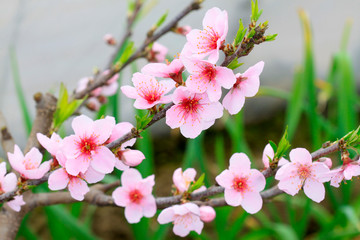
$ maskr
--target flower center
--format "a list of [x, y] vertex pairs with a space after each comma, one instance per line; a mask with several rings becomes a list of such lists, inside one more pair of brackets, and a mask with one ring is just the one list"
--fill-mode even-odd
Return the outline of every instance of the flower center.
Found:
[[183, 215], [175, 215], [174, 224], [177, 225], [179, 224], [180, 225], [184, 226], [186, 228], [190, 227], [196, 220], [196, 216], [194, 214], [190, 213], [187, 213]]
[[235, 85], [234, 83], [233, 88], [240, 88], [241, 82], [242, 82], [248, 78], [246, 77], [239, 76], [236, 80]]
[[139, 204], [143, 197], [142, 193], [139, 190], [135, 189], [136, 190], [132, 190], [129, 194], [130, 201], [134, 203]]
[[80, 148], [81, 153], [87, 155], [91, 155], [91, 152], [97, 149], [98, 147], [98, 145], [96, 141], [96, 137], [93, 135], [89, 136], [91, 137], [86, 137], [79, 139], [81, 140], [77, 143], [79, 150]]
[[248, 189], [248, 183], [247, 185], [248, 178], [242, 177], [237, 177], [233, 179], [233, 187], [236, 191], [241, 192], [243, 192]]
[[199, 39], [199, 43], [197, 45], [198, 50], [199, 48], [199, 53], [206, 53], [207, 51], [217, 49], [217, 42], [220, 37], [219, 35], [212, 27], [208, 26], [202, 31], [201, 30], [201, 35]]
[[155, 85], [153, 82], [147, 83], [144, 82], [143, 84], [139, 85], [138, 92], [139, 95], [143, 98], [149, 103], [151, 104], [152, 103], [159, 100], [164, 92], [165, 89], [163, 89], [162, 85], [160, 85], [157, 81]]
[[213, 67], [208, 65], [207, 64], [204, 68], [203, 72], [200, 74], [204, 77], [210, 82], [215, 78], [216, 74], [216, 69]]
[[311, 169], [308, 167], [310, 166], [304, 165], [301, 164], [298, 168], [297, 172], [299, 177], [302, 179], [304, 179], [308, 178], [311, 174]]
[[38, 166], [33, 163], [35, 162], [33, 162], [29, 159], [24, 159], [22, 163], [25, 167], [26, 170], [29, 170], [36, 169]]

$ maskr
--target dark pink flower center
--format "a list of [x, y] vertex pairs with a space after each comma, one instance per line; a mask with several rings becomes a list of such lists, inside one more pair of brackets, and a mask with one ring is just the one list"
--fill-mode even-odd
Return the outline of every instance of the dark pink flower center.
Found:
[[156, 101], [160, 100], [161, 96], [164, 94], [165, 90], [162, 85], [157, 82], [154, 85], [151, 81], [150, 83], [146, 83], [139, 85], [138, 90], [138, 94], [143, 98], [150, 104]]
[[193, 98], [185, 98], [187, 99], [182, 99], [184, 100], [180, 103], [182, 108], [184, 112], [190, 114], [197, 113], [198, 110], [201, 106], [201, 104], [199, 104], [199, 100], [201, 99]]
[[218, 41], [220, 37], [218, 33], [212, 27], [208, 26], [202, 31], [201, 30], [201, 34], [199, 38], [199, 42], [197, 45], [198, 50], [199, 48], [199, 53], [205, 53], [211, 50], [217, 49], [217, 41]]
[[91, 155], [91, 152], [97, 149], [98, 147], [97, 140], [96, 142], [96, 137], [93, 135], [92, 135], [89, 137], [85, 136], [87, 137], [80, 138], [80, 141], [78, 142], [77, 143], [78, 148], [80, 149], [81, 153], [87, 155]]
[[213, 66], [207, 65], [206, 65], [203, 70], [201, 74], [203, 78], [204, 77], [205, 78], [210, 82], [216, 77], [216, 70]]
[[246, 77], [244, 77], [240, 76], [236, 78], [236, 81], [234, 85], [233, 84], [233, 88], [240, 88], [240, 86], [241, 82], [242, 82], [248, 78]]
[[133, 190], [129, 193], [129, 198], [132, 203], [134, 203], [139, 204], [143, 197], [142, 193], [139, 190], [135, 189]]
[[233, 179], [233, 189], [234, 189], [239, 192], [243, 192], [248, 189], [248, 185], [247, 180], [248, 182], [248, 178], [244, 177], [237, 177]]
[[299, 177], [299, 178], [304, 179], [308, 178], [311, 174], [311, 170], [309, 166], [305, 165], [303, 165], [301, 164], [298, 168], [297, 172]]

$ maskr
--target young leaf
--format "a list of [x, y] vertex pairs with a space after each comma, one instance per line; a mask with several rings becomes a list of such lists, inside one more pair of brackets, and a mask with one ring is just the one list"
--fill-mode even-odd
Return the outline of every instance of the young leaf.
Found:
[[278, 34], [274, 34], [272, 35], [268, 35], [265, 37], [265, 41], [274, 41], [276, 38]]
[[227, 67], [227, 68], [234, 70], [242, 65], [243, 65], [243, 63], [239, 63], [237, 59], [235, 58]]
[[157, 22], [156, 25], [157, 28], [161, 26], [165, 21], [168, 15], [168, 11], [166, 11], [160, 18]]
[[244, 27], [241, 18], [239, 21], [239, 28], [237, 32], [236, 36], [233, 43], [233, 46], [236, 47], [241, 43], [247, 31], [246, 27], [244, 30]]
[[197, 181], [190, 186], [190, 190], [189, 191], [190, 193], [198, 189], [202, 186], [204, 185], [205, 173], [203, 173], [198, 179]]

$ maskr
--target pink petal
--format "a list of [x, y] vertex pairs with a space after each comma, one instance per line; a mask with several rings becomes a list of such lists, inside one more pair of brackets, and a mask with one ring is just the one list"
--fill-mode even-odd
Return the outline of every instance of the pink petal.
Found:
[[309, 198], [318, 203], [322, 201], [325, 197], [325, 189], [322, 183], [318, 182], [318, 181], [311, 178], [307, 178], [305, 181], [304, 186], [304, 192]]
[[239, 206], [242, 202], [243, 198], [242, 193], [232, 189], [229, 189], [225, 188], [224, 195], [226, 203], [231, 206]]
[[158, 217], [157, 220], [160, 224], [164, 224], [174, 221], [174, 212], [172, 207], [169, 207], [167, 208], [162, 211], [161, 212]]
[[[130, 130], [134, 127], [131, 123], [127, 122], [123, 122], [116, 124], [113, 129], [109, 142], [111, 142], [121, 137], [130, 132], [132, 131]], [[121, 145], [122, 148], [133, 146], [136, 141], [136, 139], [134, 138], [126, 142]]]
[[5, 192], [9, 192], [15, 190], [15, 189], [17, 185], [17, 178], [15, 174], [13, 173], [9, 173], [4, 177], [2, 182], [0, 182], [0, 185], [3, 191]]
[[79, 157], [75, 158], [68, 158], [65, 164], [66, 171], [70, 174], [74, 176], [77, 176], [81, 171], [81, 173], [85, 173], [89, 167], [90, 165], [90, 161], [91, 159], [89, 157], [80, 155]]
[[229, 169], [230, 171], [239, 175], [245, 175], [249, 174], [250, 170], [250, 167], [251, 163], [248, 157], [245, 153], [234, 153], [231, 157], [229, 161], [230, 161]]
[[2, 181], [3, 180], [7, 170], [6, 169], [6, 164], [7, 163], [3, 162], [1, 163], [0, 164], [0, 181]]
[[[222, 94], [221, 87], [221, 86], [218, 81], [213, 81], [206, 84], [206, 92], [208, 95], [209, 99], [211, 102], [215, 102], [220, 100]], [[204, 85], [205, 87], [205, 84]]]
[[155, 199], [152, 195], [148, 195], [144, 200], [142, 204], [143, 212], [143, 214], [144, 216], [149, 218], [154, 216], [156, 212], [156, 204]]
[[27, 159], [27, 161], [31, 162], [34, 167], [35, 165], [36, 169], [40, 164], [42, 160], [42, 155], [38, 149], [33, 147], [25, 156], [25, 159]]
[[139, 171], [135, 169], [131, 168], [127, 170], [126, 170], [122, 173], [121, 180], [122, 185], [125, 186], [131, 186], [138, 182], [142, 181], [142, 177]]
[[233, 88], [228, 92], [224, 98], [222, 103], [225, 109], [232, 115], [236, 114], [241, 110], [244, 105], [245, 100], [245, 96], [242, 93], [238, 88]]
[[192, 227], [188, 225], [184, 225], [186, 224], [181, 222], [177, 224], [174, 224], [173, 230], [174, 234], [180, 236], [180, 237], [184, 237], [188, 235], [190, 232], [190, 228]]
[[[101, 95], [106, 96], [111, 96], [117, 93], [119, 86], [118, 82], [114, 82], [109, 85], [106, 85], [102, 87]], [[108, 82], [110, 82], [109, 80]]]
[[166, 94], [171, 91], [171, 90], [175, 88], [175, 82], [172, 80], [161, 80], [163, 81], [159, 81], [159, 83], [162, 87], [163, 85], [164, 93], [162, 94]]
[[217, 183], [221, 186], [225, 188], [231, 188], [233, 184], [234, 177], [231, 171], [227, 169], [226, 169], [218, 175], [215, 179]]
[[128, 167], [130, 166], [125, 165], [122, 161], [117, 158], [116, 157], [115, 166], [116, 168], [122, 171], [124, 171], [130, 168]]
[[278, 185], [279, 189], [282, 190], [288, 194], [293, 196], [297, 194], [302, 186], [302, 182], [300, 178], [297, 176], [295, 176], [293, 177], [281, 180]]
[[289, 164], [284, 165], [280, 167], [280, 168], [277, 172], [275, 176], [275, 179], [278, 180], [287, 179], [297, 175], [297, 165], [293, 163], [289, 163]]
[[94, 170], [90, 165], [88, 169], [84, 174], [84, 179], [90, 184], [96, 183], [100, 181], [104, 178], [105, 174], [101, 173], [100, 173], [95, 170]]
[[156, 77], [169, 78], [169, 75], [167, 71], [167, 65], [163, 63], [150, 63], [146, 65], [141, 69], [142, 74], [151, 75]]
[[7, 205], [12, 209], [17, 212], [19, 212], [21, 210], [21, 206], [25, 205], [26, 204], [23, 199], [23, 197], [21, 194], [20, 196], [16, 196], [15, 195], [14, 200], [10, 201], [7, 202]]
[[250, 183], [249, 186], [253, 189], [258, 192], [262, 191], [265, 187], [266, 183], [266, 180], [263, 174], [259, 171], [255, 169], [251, 169], [250, 171], [249, 178]]
[[153, 187], [155, 184], [155, 176], [153, 175], [151, 175], [142, 180], [138, 186], [138, 188], [143, 194], [144, 195], [151, 195]]
[[199, 123], [194, 123], [194, 122], [190, 120], [189, 122], [188, 120], [180, 127], [180, 131], [184, 137], [188, 138], [192, 138], [192, 139], [197, 137], [198, 136], [199, 136], [202, 131], [202, 125]]
[[90, 136], [93, 131], [94, 125], [94, 124], [93, 120], [88, 117], [84, 115], [80, 115], [82, 116], [75, 117], [72, 122], [72, 127], [75, 133], [75, 135], [83, 137], [84, 136]]
[[312, 159], [311, 155], [308, 150], [307, 150], [304, 148], [297, 148], [292, 150], [291, 150], [289, 154], [290, 158], [290, 161], [296, 163], [304, 164], [308, 164], [308, 165], [312, 164]]
[[201, 221], [208, 222], [209, 222], [213, 221], [216, 215], [216, 213], [213, 207], [209, 206], [202, 206], [199, 208], [200, 212], [200, 217]]
[[95, 135], [99, 145], [104, 143], [107, 139], [108, 140], [112, 132], [115, 125], [115, 119], [116, 118], [107, 116], [105, 119], [101, 119], [94, 121], [94, 129], [93, 134]]
[[86, 193], [90, 190], [88, 186], [87, 187], [87, 183], [79, 178], [73, 177], [75, 178], [70, 179], [70, 181], [68, 187], [70, 194], [73, 198], [79, 201], [85, 200], [84, 199], [84, 197]]
[[357, 165], [353, 164], [350, 163], [345, 169], [344, 172], [344, 176], [346, 180], [350, 180], [353, 177], [359, 176], [360, 174], [360, 166], [356, 164]]
[[166, 124], [173, 129], [181, 126], [184, 124], [185, 120], [182, 116], [181, 110], [179, 106], [175, 105], [176, 106], [172, 106], [169, 110], [166, 111]]
[[325, 182], [330, 181], [331, 176], [330, 178], [329, 174], [330, 170], [325, 163], [319, 162], [314, 162], [311, 167], [312, 171], [313, 178], [314, 178], [320, 181], [321, 182]]
[[134, 107], [138, 109], [148, 109], [153, 107], [154, 106], [159, 103], [159, 101], [155, 101], [150, 103], [146, 100], [142, 98], [137, 98], [134, 103]]
[[123, 86], [122, 85], [121, 90], [125, 96], [126, 95], [128, 98], [135, 99], [139, 97], [139, 96], [136, 90], [137, 89], [131, 86]]
[[200, 219], [199, 217], [195, 217], [199, 219], [197, 220], [193, 223], [192, 229], [200, 235], [204, 226], [204, 224]]
[[259, 77], [262, 71], [264, 66], [264, 62], [262, 61], [261, 61], [256, 64], [248, 69], [242, 76], [248, 78], [241, 82], [241, 87], [244, 88], [244, 92], [246, 97], [251, 97], [255, 96], [259, 89], [260, 84]]
[[262, 198], [259, 192], [253, 191], [246, 191], [248, 192], [244, 192], [243, 199], [241, 203], [241, 205], [244, 209], [246, 211], [251, 214], [253, 214], [261, 210], [263, 202]]
[[53, 190], [54, 191], [64, 189], [66, 188], [70, 180], [67, 173], [63, 167], [52, 172], [49, 177], [48, 181], [49, 189]]
[[114, 199], [114, 203], [118, 206], [124, 207], [128, 205], [130, 202], [129, 197], [129, 193], [126, 189], [126, 188], [123, 187], [119, 187], [115, 189], [112, 194], [112, 198]]
[[143, 216], [142, 207], [140, 205], [136, 204], [130, 204], [125, 207], [125, 217], [129, 223], [138, 223]]
[[196, 170], [193, 168], [189, 168], [185, 170], [182, 175], [183, 175], [184, 178], [188, 181], [194, 181], [196, 174]]
[[236, 80], [236, 79], [235, 75], [231, 69], [224, 67], [216, 67], [216, 76], [215, 78], [218, 84], [223, 87], [227, 89], [230, 89], [235, 84]]
[[115, 157], [111, 150], [104, 146], [101, 146], [93, 155], [92, 153], [92, 158], [91, 165], [94, 169], [100, 173], [104, 173], [105, 174], [110, 173], [113, 171], [115, 164]]

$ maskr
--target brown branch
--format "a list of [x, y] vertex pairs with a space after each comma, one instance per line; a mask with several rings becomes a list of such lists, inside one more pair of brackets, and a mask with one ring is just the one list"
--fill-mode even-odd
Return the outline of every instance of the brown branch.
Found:
[[109, 79], [117, 73], [121, 71], [127, 66], [134, 61], [139, 58], [145, 56], [145, 51], [149, 44], [150, 44], [157, 40], [165, 34], [172, 30], [177, 24], [181, 19], [191, 12], [200, 8], [201, 4], [204, 0], [194, 0], [184, 9], [171, 21], [156, 33], [152, 35], [147, 37], [143, 43], [136, 52], [132, 54], [128, 60], [119, 67], [121, 68], [116, 69], [112, 67], [107, 75], [100, 74], [91, 84], [87, 86], [87, 88], [80, 92], [74, 94], [71, 98], [77, 99], [81, 99], [87, 95], [93, 90], [106, 84]]
[[13, 152], [15, 143], [7, 127], [6, 121], [4, 116], [1, 111], [0, 114], [0, 137], [1, 145], [5, 153], [8, 152]]

